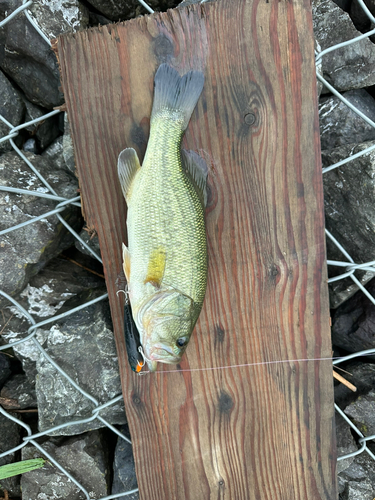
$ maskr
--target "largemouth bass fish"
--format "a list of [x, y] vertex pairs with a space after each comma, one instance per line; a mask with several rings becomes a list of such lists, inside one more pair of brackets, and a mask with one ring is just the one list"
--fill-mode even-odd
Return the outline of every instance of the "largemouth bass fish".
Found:
[[124, 270], [128, 283], [128, 291], [133, 317], [139, 333], [144, 357], [151, 371], [156, 371], [157, 362], [177, 364], [185, 350], [202, 307], [207, 284], [207, 252], [204, 213], [206, 201], [207, 166], [203, 159], [192, 151], [180, 151], [181, 140], [203, 88], [204, 78], [202, 72], [190, 71], [182, 77], [167, 64], [161, 64], [156, 73], [154, 83], [154, 97], [150, 125], [150, 135], [142, 168], [135, 150], [129, 147], [120, 153], [118, 161], [118, 175], [128, 208], [127, 219], [128, 247], [123, 245]]

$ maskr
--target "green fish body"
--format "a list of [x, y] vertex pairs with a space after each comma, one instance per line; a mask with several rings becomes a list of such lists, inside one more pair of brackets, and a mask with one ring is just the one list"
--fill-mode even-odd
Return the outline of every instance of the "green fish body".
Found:
[[190, 71], [182, 77], [170, 66], [162, 63], [155, 76], [155, 88], [149, 140], [143, 164], [141, 168], [135, 149], [125, 149], [119, 156], [118, 169], [121, 185], [128, 207], [127, 223], [128, 248], [123, 245], [124, 269], [128, 282], [128, 288], [133, 317], [138, 329], [145, 359], [151, 371], [155, 371], [158, 362], [174, 364], [179, 362], [185, 350], [202, 307], [207, 284], [207, 252], [204, 214], [206, 198], [207, 167], [203, 159], [193, 152], [180, 151], [182, 137], [203, 87], [204, 78], [202, 72]]

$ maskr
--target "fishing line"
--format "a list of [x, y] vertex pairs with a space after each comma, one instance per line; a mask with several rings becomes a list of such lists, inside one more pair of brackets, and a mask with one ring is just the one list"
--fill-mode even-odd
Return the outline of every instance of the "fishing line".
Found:
[[[171, 373], [192, 372], [205, 371], [222, 370], [234, 368], [241, 368], [245, 367], [266, 365], [288, 363], [304, 362], [319, 361], [326, 361], [343, 360], [348, 358], [348, 356], [344, 356], [342, 357], [335, 357], [313, 358], [305, 358], [295, 359], [279, 360], [258, 362], [224, 366], [212, 367], [199, 368], [185, 369], [180, 369], [164, 371], [161, 370], [153, 372], [147, 371], [138, 373], [140, 375], [144, 375], [154, 373], [160, 373], [167, 374]], [[363, 354], [361, 355], [364, 356], [375, 354], [375, 352]]]

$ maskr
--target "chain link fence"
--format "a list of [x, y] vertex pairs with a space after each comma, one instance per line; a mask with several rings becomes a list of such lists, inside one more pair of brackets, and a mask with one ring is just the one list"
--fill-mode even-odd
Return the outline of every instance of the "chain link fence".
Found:
[[[4, 416], [13, 421], [26, 430], [27, 435], [21, 444], [0, 454], [0, 459], [19, 450], [28, 444], [32, 445], [74, 483], [83, 493], [86, 499], [90, 499], [90, 493], [49, 453], [37, 442], [37, 438], [47, 435], [64, 427], [90, 422], [97, 419], [120, 438], [130, 443], [129, 439], [100, 415], [102, 410], [121, 401], [122, 394], [100, 406], [96, 399], [80, 387], [49, 355], [36, 339], [37, 328], [55, 323], [65, 317], [73, 314], [80, 310], [107, 298], [107, 293], [103, 295], [61, 314], [37, 323], [31, 315], [15, 300], [0, 289], [0, 294], [18, 309], [23, 316], [27, 319], [30, 325], [24, 338], [0, 347], [0, 351], [31, 340], [48, 362], [77, 390], [95, 406], [89, 418], [72, 421], [50, 428], [42, 432], [32, 433], [30, 426], [6, 411], [0, 405], [0, 411]], [[73, 229], [60, 214], [68, 204], [80, 207], [79, 196], [69, 199], [59, 196], [18, 147], [14, 141], [20, 130], [50, 117], [62, 111], [55, 110], [36, 119], [15, 127], [0, 114], [0, 119], [9, 129], [9, 133], [0, 139], [0, 143], [8, 141], [16, 152], [46, 187], [47, 192], [35, 191], [4, 186], [0, 186], [0, 191], [50, 199], [57, 202], [55, 209], [17, 225], [0, 231], [0, 236], [56, 214], [59, 220], [92, 256], [102, 263], [100, 258]], [[356, 271], [365, 271], [375, 272], [375, 260], [364, 263], [356, 263], [342, 245], [333, 236], [330, 232], [326, 231], [327, 237], [333, 242], [343, 255], [343, 261], [328, 260], [328, 266], [339, 267], [345, 272], [328, 280], [331, 282], [344, 279], [349, 277], [366, 296], [375, 304], [375, 299], [366, 289], [356, 275]], [[339, 407], [335, 405], [336, 410], [348, 424], [358, 436], [359, 449], [349, 454], [337, 458], [341, 460], [366, 452], [375, 460], [375, 456], [367, 446], [368, 441], [375, 439], [375, 435], [364, 436]], [[27, 9], [33, 4], [32, 0], [23, 0], [23, 4], [7, 16], [0, 24], [0, 28], [16, 16], [24, 15], [45, 41], [50, 45], [50, 41], [32, 18]], [[336, 96], [368, 124], [375, 129], [375, 123], [366, 116], [337, 91], [318, 71], [317, 78], [332, 94]], [[369, 32], [345, 42], [330, 47], [316, 54], [316, 62], [317, 68], [324, 57], [328, 53], [356, 43], [360, 40], [375, 34], [375, 29]], [[333, 169], [346, 165], [350, 169], [350, 162], [359, 157], [366, 154], [375, 149], [374, 145], [341, 161], [323, 169], [323, 174]], [[353, 358], [371, 354], [375, 354], [375, 349], [365, 350], [345, 357], [334, 359], [333, 364], [338, 365]], [[139, 489], [135, 489], [103, 497], [99, 500], [107, 500], [117, 498], [136, 493]], [[370, 20], [375, 26], [375, 19], [362, 0], [357, 0]], [[142, 0], [138, 0], [151, 14], [153, 10]]]

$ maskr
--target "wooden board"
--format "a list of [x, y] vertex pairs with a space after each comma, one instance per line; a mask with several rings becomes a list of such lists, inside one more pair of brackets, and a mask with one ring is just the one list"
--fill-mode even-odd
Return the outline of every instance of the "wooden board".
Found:
[[[115, 332], [126, 410], [132, 437], [141, 499], [315, 500], [336, 498], [336, 477], [332, 369], [330, 361], [292, 361], [297, 359], [329, 357], [331, 352], [325, 254], [322, 186], [311, 10], [309, 0], [222, 0], [59, 37], [56, 45], [73, 138], [86, 221], [99, 235]], [[184, 147], [198, 151], [208, 160], [210, 189], [207, 216], [209, 275], [205, 305], [187, 351], [179, 367], [159, 365], [160, 373], [138, 377], [128, 369], [123, 337], [122, 302], [116, 295], [116, 280], [121, 270], [121, 243], [126, 240], [126, 207], [116, 175], [117, 156], [124, 147], [134, 147], [142, 159], [147, 142], [155, 70], [161, 62], [168, 62], [182, 73], [191, 67], [205, 71], [205, 86], [184, 139]], [[255, 364], [279, 360], [292, 360], [286, 363]]]

